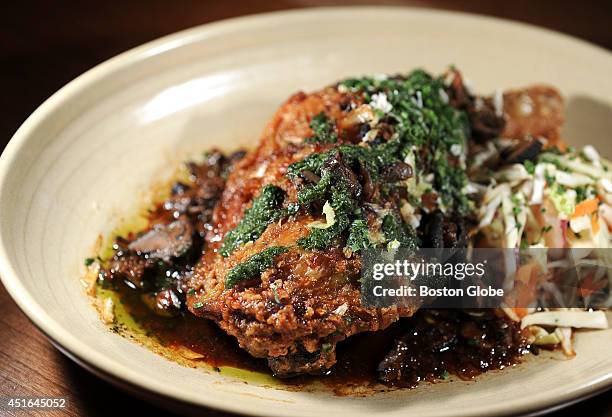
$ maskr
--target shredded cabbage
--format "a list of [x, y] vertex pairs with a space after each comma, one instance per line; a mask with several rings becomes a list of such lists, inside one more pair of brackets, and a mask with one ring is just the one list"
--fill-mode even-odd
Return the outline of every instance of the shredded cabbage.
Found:
[[[506, 247], [546, 248], [546, 242], [552, 246], [554, 242], [575, 249], [585, 248], [584, 253], [573, 251], [575, 263], [586, 266], [595, 263], [612, 264], [612, 256], [607, 250], [592, 260], [596, 248], [611, 248], [612, 212], [612, 163], [604, 158], [591, 146], [587, 145], [581, 152], [572, 151], [562, 155], [545, 152], [529, 165], [515, 164], [507, 166], [493, 174], [486, 183], [470, 187], [470, 191], [476, 191], [478, 187], [488, 186], [482, 195], [480, 203], [478, 230], [485, 234], [489, 243]], [[529, 334], [529, 342], [535, 345], [560, 345], [567, 356], [573, 356], [572, 333], [575, 328], [608, 329], [608, 321], [604, 311], [589, 311], [578, 309], [546, 309], [542, 311], [514, 309], [502, 304], [501, 309], [507, 317], [520, 324]], [[498, 155], [505, 147], [512, 146], [512, 141], [500, 139], [488, 143], [486, 148], [479, 154], [474, 155], [474, 166], [478, 166]], [[564, 268], [563, 261], [549, 260], [547, 254], [540, 249], [537, 261], [544, 272], [557, 268]], [[585, 210], [586, 201], [596, 199], [600, 202], [596, 211]], [[598, 279], [612, 279], [612, 268], [607, 268]], [[567, 221], [569, 227], [549, 227], [555, 224], [559, 225]]]
[[544, 311], [526, 315], [521, 321], [521, 329], [533, 325], [545, 326], [583, 328], [600, 329], [608, 329], [607, 317], [603, 311], [565, 310]]

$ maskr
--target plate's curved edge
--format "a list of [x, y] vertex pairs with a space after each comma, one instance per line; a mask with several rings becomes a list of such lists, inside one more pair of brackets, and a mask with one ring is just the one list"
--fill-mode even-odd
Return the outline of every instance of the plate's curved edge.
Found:
[[[52, 339], [39, 328], [37, 327], [55, 348], [71, 361], [96, 376], [115, 387], [140, 399], [165, 409], [170, 412], [188, 415], [199, 416], [203, 410], [211, 410], [211, 408], [198, 404], [191, 403], [149, 390], [138, 385], [127, 382], [95, 366], [84, 361], [67, 350], [63, 346]], [[241, 410], [223, 410], [244, 416], [250, 416], [250, 414], [246, 414]]]
[[[46, 118], [48, 114], [76, 95], [80, 89], [91, 85], [134, 63], [192, 43], [202, 41], [213, 36], [231, 32], [249, 25], [263, 25], [271, 19], [285, 18], [290, 19], [301, 19], [314, 16], [337, 17], [348, 12], [365, 14], [380, 13], [401, 13], [444, 16], [493, 22], [507, 27], [516, 26], [536, 32], [543, 36], [560, 38], [583, 48], [588, 48], [599, 54], [604, 54], [612, 60], [612, 54], [604, 49], [588, 42], [560, 33], [528, 24], [497, 18], [466, 13], [413, 8], [382, 6], [370, 7], [354, 6], [346, 7], [314, 8], [257, 14], [224, 20], [187, 29], [155, 40], [122, 53], [96, 66], [68, 83], [40, 105], [15, 133], [0, 157], [0, 196], [3, 194], [6, 180], [11, 166], [16, 162], [17, 153], [30, 132]], [[30, 320], [57, 346], [62, 346], [64, 353], [90, 368], [102, 370], [97, 364], [104, 362], [113, 370], [105, 371], [108, 375], [161, 396], [170, 396], [175, 399], [199, 406], [205, 406], [201, 403], [192, 401], [180, 392], [168, 393], [168, 387], [149, 381], [142, 381], [137, 374], [118, 369], [118, 364], [103, 356], [91, 351], [76, 337], [63, 329], [61, 325], [46, 314], [43, 308], [26, 292], [8, 258], [4, 241], [0, 238], [0, 279], [13, 299]], [[612, 384], [612, 374], [605, 379], [572, 392], [565, 400], [577, 402], [582, 396], [610, 388]], [[209, 397], [206, 405], [229, 411], [240, 413], [242, 410]], [[505, 410], [499, 409], [492, 412], [501, 415], [506, 415]], [[529, 409], [535, 407], [525, 407], [520, 413], [530, 413]], [[554, 400], [544, 407], [556, 404]], [[65, 343], [58, 343], [58, 338]]]
[[[39, 327], [33, 323], [37, 328], [49, 341], [54, 347], [69, 359], [88, 371], [112, 385], [141, 399], [159, 406], [169, 411], [189, 415], [200, 415], [201, 411], [210, 407], [190, 402], [169, 396], [163, 393], [154, 392], [145, 387], [127, 382], [110, 373], [87, 362], [71, 352], [52, 338]], [[550, 404], [512, 412], [496, 414], [500, 417], [536, 417], [561, 410], [606, 392], [612, 389], [612, 377], [609, 384], [595, 390], [590, 390], [586, 393], [577, 395], [573, 398], [569, 398], [559, 403], [553, 402]], [[244, 416], [257, 416], [258, 414], [245, 413], [243, 409], [233, 410], [227, 408], [223, 408], [224, 411], [229, 411]]]

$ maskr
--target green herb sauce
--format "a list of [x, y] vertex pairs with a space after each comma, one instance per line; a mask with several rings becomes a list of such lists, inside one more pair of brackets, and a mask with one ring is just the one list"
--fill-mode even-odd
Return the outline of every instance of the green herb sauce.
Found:
[[285, 197], [285, 193], [281, 188], [271, 185], [264, 186], [259, 195], [254, 199], [251, 207], [245, 211], [244, 216], [239, 224], [225, 236], [220, 252], [223, 257], [229, 256], [240, 246], [248, 242], [255, 241], [265, 230], [269, 224], [287, 216], [296, 209], [292, 207], [285, 209], [280, 209]]
[[352, 223], [349, 229], [349, 235], [346, 246], [354, 252], [358, 252], [364, 249], [370, 248], [372, 245], [370, 241], [369, 234], [367, 226], [367, 222], [359, 215]]
[[[464, 161], [459, 161], [456, 150], [464, 148], [470, 133], [470, 128], [467, 115], [449, 104], [445, 92], [446, 86], [442, 77], [434, 78], [422, 70], [417, 70], [404, 77], [383, 79], [365, 78], [347, 80], [339, 84], [356, 94], [361, 94], [367, 103], [376, 94], [385, 94], [392, 108], [386, 113], [375, 109], [377, 116], [393, 126], [393, 136], [384, 142], [343, 144], [326, 151], [312, 154], [288, 167], [287, 176], [296, 180], [305, 170], [321, 178], [315, 183], [299, 189], [293, 213], [299, 208], [309, 209], [322, 206], [327, 200], [335, 212], [335, 223], [326, 229], [312, 228], [309, 235], [297, 241], [300, 247], [311, 250], [322, 250], [338, 243], [343, 235], [348, 234], [345, 246], [356, 252], [371, 246], [367, 225], [361, 214], [360, 195], [343, 169], [329, 169], [335, 159], [354, 172], [366, 171], [372, 181], [380, 185], [380, 198], [385, 200], [396, 185], [385, 178], [384, 169], [392, 164], [401, 162], [412, 153], [418, 156], [413, 169], [423, 175], [433, 174], [433, 190], [448, 211], [464, 214], [473, 207], [462, 190], [467, 183]], [[279, 210], [285, 196], [278, 187], [267, 186], [246, 213], [240, 224], [226, 236], [221, 251], [222, 256], [227, 256], [243, 243], [256, 240], [270, 223], [287, 215], [286, 210]], [[397, 240], [402, 247], [414, 248], [419, 244], [415, 232], [395, 214], [383, 218], [383, 231], [387, 241]], [[321, 112], [313, 118], [310, 125], [314, 135], [305, 141], [312, 143], [336, 143], [338, 138], [334, 124]]]
[[470, 134], [470, 127], [467, 115], [449, 105], [443, 94], [446, 87], [442, 77], [435, 78], [421, 70], [415, 70], [405, 78], [376, 79], [372, 78], [350, 79], [340, 83], [354, 92], [362, 92], [368, 101], [375, 93], [384, 92], [393, 109], [385, 115], [395, 121], [396, 139], [399, 143], [397, 157], [403, 158], [412, 147], [427, 148], [428, 152], [424, 152], [424, 159], [418, 162], [421, 167], [414, 167], [434, 174], [434, 185], [444, 204], [455, 209], [462, 214], [469, 210], [469, 201], [461, 191], [467, 182], [467, 175], [462, 167], [454, 167], [449, 164], [449, 159], [453, 157], [450, 149], [454, 145], [464, 147]]
[[410, 226], [406, 225], [398, 218], [392, 214], [388, 214], [383, 218], [382, 229], [385, 236], [388, 241], [393, 241], [395, 240], [399, 242], [401, 247], [414, 249], [418, 247], [419, 243], [415, 233]]
[[[298, 240], [298, 245], [305, 249], [315, 249], [322, 250], [333, 244], [349, 226], [351, 222], [350, 215], [356, 208], [356, 201], [350, 198], [350, 191], [345, 179], [337, 175], [335, 179], [333, 173], [326, 173], [322, 179], [315, 187], [317, 187], [324, 179], [327, 186], [323, 193], [322, 197], [329, 194], [329, 202], [335, 213], [335, 221], [333, 225], [325, 229], [311, 229], [309, 235]], [[302, 201], [305, 198], [300, 198], [300, 193], [298, 193], [298, 200]]]
[[263, 272], [273, 266], [276, 257], [288, 251], [289, 247], [275, 246], [266, 249], [250, 257], [244, 262], [237, 265], [226, 274], [225, 281], [225, 288], [228, 289], [243, 281], [254, 279], [260, 277]]
[[327, 117], [323, 112], [320, 113], [311, 119], [310, 127], [315, 135], [306, 139], [306, 143], [336, 143], [338, 138], [333, 124]]

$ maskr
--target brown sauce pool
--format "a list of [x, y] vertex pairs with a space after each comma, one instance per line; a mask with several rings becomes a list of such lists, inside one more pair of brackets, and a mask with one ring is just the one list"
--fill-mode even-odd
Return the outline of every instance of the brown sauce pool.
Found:
[[[306, 375], [277, 380], [279, 385], [291, 389], [301, 389], [315, 382], [321, 383], [338, 395], [383, 391], [395, 388], [412, 388], [424, 381], [433, 382], [447, 379], [452, 375], [464, 380], [469, 380], [488, 370], [499, 369], [518, 363], [529, 348], [520, 336], [520, 331], [505, 319], [490, 317], [489, 330], [493, 329], [488, 335], [477, 334], [477, 339], [487, 346], [478, 346], [474, 341], [473, 334], [464, 334], [474, 330], [472, 316], [464, 312], [455, 311], [421, 310], [411, 318], [403, 319], [382, 331], [358, 334], [340, 343], [337, 348], [337, 362], [327, 375], [313, 376]], [[185, 311], [175, 317], [164, 317], [155, 313], [142, 301], [140, 292], [123, 283], [113, 283], [111, 290], [115, 293], [123, 308], [151, 339], [163, 346], [178, 353], [183, 347], [198, 354], [197, 362], [203, 362], [219, 372], [221, 367], [231, 367], [272, 376], [265, 359], [254, 358], [239, 347], [235, 339], [225, 333], [212, 321], [196, 317]], [[383, 381], [378, 370], [379, 364], [397, 344], [397, 340], [403, 340], [410, 355], [401, 380]], [[440, 336], [446, 340], [453, 340], [448, 345], [440, 344]], [[489, 312], [474, 312], [474, 314], [493, 314]], [[452, 321], [448, 318], [459, 315], [458, 319]], [[448, 326], [449, 320], [456, 325]]]

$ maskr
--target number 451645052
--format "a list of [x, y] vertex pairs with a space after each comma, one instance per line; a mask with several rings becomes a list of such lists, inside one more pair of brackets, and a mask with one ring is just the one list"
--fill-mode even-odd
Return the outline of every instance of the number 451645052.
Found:
[[66, 398], [60, 397], [4, 397], [0, 403], [0, 410], [15, 409], [21, 408], [24, 409], [38, 409], [61, 408], [66, 408], [68, 403]]

